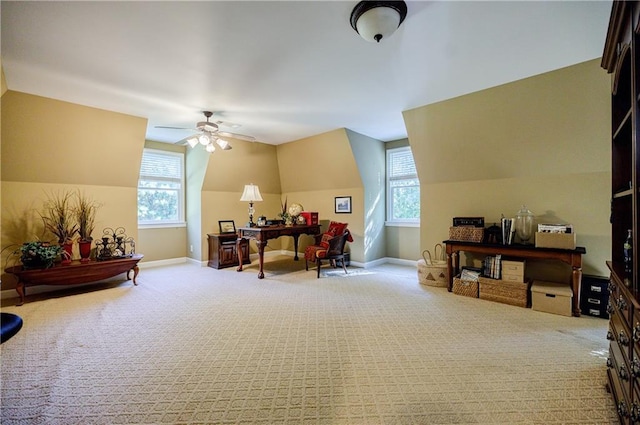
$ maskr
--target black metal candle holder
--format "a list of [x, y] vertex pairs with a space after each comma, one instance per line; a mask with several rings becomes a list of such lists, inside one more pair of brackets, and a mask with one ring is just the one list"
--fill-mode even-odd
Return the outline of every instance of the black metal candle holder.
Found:
[[115, 229], [109, 228], [104, 228], [102, 237], [96, 241], [96, 260], [101, 261], [115, 259], [132, 257], [135, 252], [135, 243], [133, 238], [127, 236], [123, 227], [119, 227]]

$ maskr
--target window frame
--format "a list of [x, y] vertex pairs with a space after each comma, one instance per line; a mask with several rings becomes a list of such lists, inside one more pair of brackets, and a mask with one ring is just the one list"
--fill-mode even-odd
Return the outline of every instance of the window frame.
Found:
[[386, 217], [385, 226], [412, 227], [420, 227], [420, 217], [409, 219], [392, 219], [393, 209], [393, 204], [391, 184], [392, 181], [411, 180], [417, 179], [418, 181], [417, 185], [410, 185], [413, 187], [417, 187], [420, 192], [420, 184], [416, 169], [416, 174], [406, 174], [401, 176], [391, 177], [390, 174], [392, 157], [396, 153], [409, 151], [415, 167], [415, 161], [410, 146], [405, 146], [401, 147], [386, 149], [385, 153], [386, 157], [385, 163], [386, 171]]
[[[136, 208], [136, 212], [138, 223], [138, 228], [142, 229], [172, 227], [186, 227], [185, 214], [185, 200], [186, 196], [185, 179], [186, 174], [185, 169], [185, 153], [152, 148], [144, 148], [141, 160], [137, 189]], [[178, 219], [148, 221], [141, 221], [138, 212], [138, 198], [140, 189], [148, 189], [146, 188], [141, 188], [140, 184], [142, 181], [173, 182], [179, 184], [178, 193]], [[142, 164], [145, 153], [152, 153], [158, 155], [163, 155], [169, 157], [178, 157], [180, 160], [180, 178], [165, 177], [147, 176], [142, 176]]]

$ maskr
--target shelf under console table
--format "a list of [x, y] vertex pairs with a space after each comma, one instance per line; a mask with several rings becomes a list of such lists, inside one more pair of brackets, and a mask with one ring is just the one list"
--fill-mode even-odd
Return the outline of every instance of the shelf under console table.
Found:
[[129, 280], [129, 272], [133, 270], [133, 284], [137, 285], [136, 280], [139, 270], [137, 263], [143, 258], [143, 254], [134, 254], [130, 257], [101, 261], [80, 262], [76, 260], [69, 265], [63, 265], [59, 264], [47, 269], [25, 269], [21, 266], [13, 266], [5, 269], [5, 272], [16, 276], [18, 280], [16, 290], [20, 298], [18, 305], [23, 305], [25, 298], [27, 286], [46, 285], [73, 285], [94, 282], [112, 277], [122, 273], [126, 273]]
[[493, 255], [500, 254], [525, 259], [556, 260], [566, 263], [572, 267], [572, 287], [573, 291], [572, 304], [572, 311], [573, 315], [579, 317], [581, 313], [580, 308], [580, 297], [582, 274], [582, 255], [587, 253], [585, 247], [577, 247], [573, 250], [549, 248], [537, 248], [532, 245], [522, 245], [518, 244], [510, 245], [476, 243], [472, 242], [446, 240], [442, 242], [446, 245], [447, 260], [447, 264], [449, 276], [448, 289], [451, 293], [453, 285], [453, 279], [459, 272], [459, 251], [489, 255]]

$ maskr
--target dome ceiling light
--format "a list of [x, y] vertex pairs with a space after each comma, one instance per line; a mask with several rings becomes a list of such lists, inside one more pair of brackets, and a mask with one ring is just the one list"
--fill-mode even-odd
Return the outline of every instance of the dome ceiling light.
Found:
[[371, 42], [379, 42], [384, 38], [391, 36], [404, 20], [407, 14], [407, 6], [405, 1], [360, 1], [354, 8], [351, 14], [350, 22], [354, 30], [364, 39]]

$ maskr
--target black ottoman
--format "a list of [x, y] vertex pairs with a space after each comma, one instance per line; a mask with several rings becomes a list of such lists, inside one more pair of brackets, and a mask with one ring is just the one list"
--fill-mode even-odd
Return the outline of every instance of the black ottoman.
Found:
[[1, 312], [0, 315], [0, 343], [3, 343], [8, 340], [16, 334], [21, 328], [23, 324], [23, 320], [18, 316], [14, 314]]

